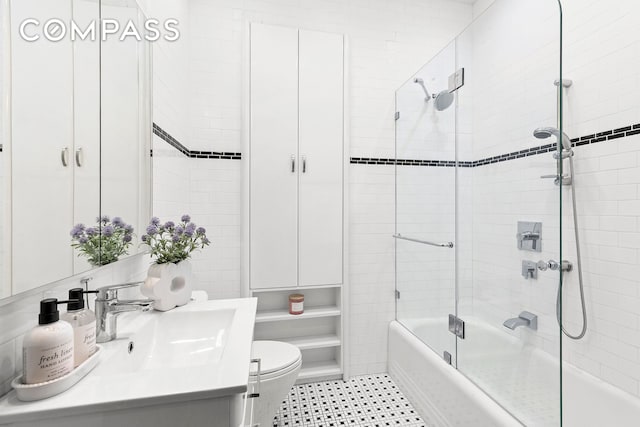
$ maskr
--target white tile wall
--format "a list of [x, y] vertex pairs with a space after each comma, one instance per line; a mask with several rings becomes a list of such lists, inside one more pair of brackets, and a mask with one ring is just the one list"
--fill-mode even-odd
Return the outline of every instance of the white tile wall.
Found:
[[350, 374], [357, 375], [369, 372], [386, 372], [387, 329], [389, 322], [395, 318], [394, 291], [394, 243], [391, 236], [394, 232], [394, 166], [390, 165], [370, 166], [353, 164], [350, 169], [349, 177], [350, 191], [350, 221], [349, 276], [350, 308], [349, 330]]
[[199, 281], [199, 288], [208, 292], [210, 298], [232, 298], [241, 296], [240, 272], [241, 244], [241, 226], [240, 222], [241, 196], [239, 183], [241, 179], [241, 160], [189, 159], [189, 163], [192, 168], [190, 176], [190, 206], [189, 211], [196, 222], [207, 229], [207, 235], [212, 241], [212, 245], [193, 254], [194, 273]]

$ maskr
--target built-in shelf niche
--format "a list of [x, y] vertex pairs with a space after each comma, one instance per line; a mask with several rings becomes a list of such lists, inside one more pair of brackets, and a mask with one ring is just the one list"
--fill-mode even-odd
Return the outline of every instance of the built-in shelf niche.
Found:
[[[303, 361], [298, 383], [329, 379], [341, 378], [343, 373], [342, 362], [343, 343], [342, 330], [342, 288], [337, 286], [252, 291], [252, 296], [259, 298], [254, 333], [255, 340], [274, 340], [288, 342], [296, 346], [301, 350]], [[288, 311], [288, 296], [293, 293], [301, 293], [305, 294], [304, 313], [299, 315], [291, 315]]]

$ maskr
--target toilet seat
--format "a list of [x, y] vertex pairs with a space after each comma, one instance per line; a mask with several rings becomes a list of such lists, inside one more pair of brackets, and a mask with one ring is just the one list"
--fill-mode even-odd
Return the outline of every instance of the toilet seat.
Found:
[[[252, 346], [251, 359], [258, 358], [261, 360], [261, 377], [264, 379], [281, 376], [297, 368], [301, 363], [301, 354], [299, 349], [294, 345], [282, 342], [274, 341], [254, 341]], [[257, 376], [257, 366], [251, 363], [250, 374], [252, 378]]]

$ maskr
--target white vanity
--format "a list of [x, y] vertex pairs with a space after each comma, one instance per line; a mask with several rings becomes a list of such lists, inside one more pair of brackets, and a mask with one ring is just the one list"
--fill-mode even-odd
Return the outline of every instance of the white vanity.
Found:
[[13, 391], [0, 399], [0, 426], [84, 427], [89, 426], [172, 426], [243, 426], [244, 396], [247, 389], [257, 298], [193, 302], [168, 312], [132, 313], [123, 314], [118, 320], [118, 338], [102, 345], [100, 364], [75, 386], [59, 395], [36, 402], [20, 402]]

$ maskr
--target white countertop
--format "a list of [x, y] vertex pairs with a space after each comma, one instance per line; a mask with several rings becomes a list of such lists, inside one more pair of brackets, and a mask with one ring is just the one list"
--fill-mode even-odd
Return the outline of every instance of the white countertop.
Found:
[[[247, 387], [257, 299], [253, 298], [193, 302], [168, 312], [128, 313], [118, 316], [118, 339], [102, 344], [101, 360], [97, 367], [72, 388], [56, 396], [36, 402], [20, 402], [12, 391], [0, 399], [0, 424], [90, 413], [100, 411], [120, 410], [136, 407], [191, 400], [223, 397], [245, 392]], [[134, 342], [134, 351], [129, 354], [128, 349], [130, 341]], [[215, 324], [227, 318], [231, 320], [221, 326]], [[205, 324], [193, 325], [194, 319], [205, 319], [196, 321]], [[215, 335], [198, 338], [198, 334]], [[183, 334], [188, 338], [175, 340]], [[188, 353], [188, 358], [179, 355]]]

